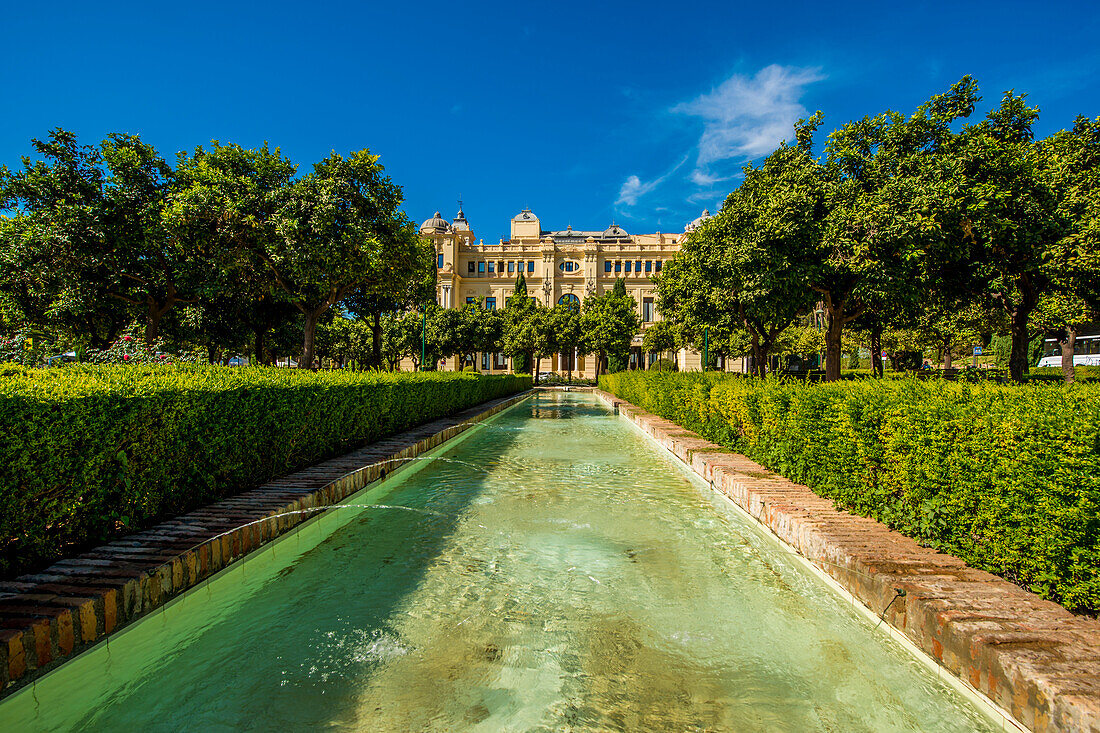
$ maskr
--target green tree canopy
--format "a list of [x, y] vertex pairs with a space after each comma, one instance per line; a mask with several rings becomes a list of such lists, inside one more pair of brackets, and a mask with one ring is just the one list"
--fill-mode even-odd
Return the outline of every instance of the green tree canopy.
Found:
[[728, 196], [718, 214], [693, 231], [657, 281], [661, 313], [684, 324], [698, 344], [701, 325], [713, 329], [717, 346], [729, 342], [725, 334], [742, 327], [750, 337], [754, 373], [763, 376], [776, 338], [814, 303], [810, 283], [821, 252], [822, 224], [826, 214], [823, 169], [811, 156], [812, 134], [821, 120], [820, 113], [796, 126], [797, 145], [782, 144], [756, 168], [746, 166], [744, 182]]
[[58, 128], [52, 131], [46, 141], [32, 141], [42, 159], [34, 162], [24, 157], [22, 171], [0, 171], [0, 206], [15, 214], [5, 226], [4, 258], [15, 270], [2, 280], [8, 300], [32, 320], [52, 321], [74, 331], [81, 330], [96, 343], [113, 337], [128, 319], [108, 303], [112, 300], [134, 308], [145, 322], [145, 339], [152, 343], [159, 335], [159, 321], [170, 309], [182, 303], [194, 302], [199, 291], [215, 286], [200, 255], [167, 233], [162, 216], [174, 171], [152, 147], [133, 135], [111, 134], [98, 149], [78, 144], [75, 134]]
[[640, 325], [636, 301], [626, 293], [624, 278], [618, 278], [612, 291], [599, 295], [590, 295], [584, 300], [581, 320], [582, 352], [597, 355], [597, 377], [613, 356], [620, 365], [625, 365], [632, 338], [638, 332]]
[[1050, 283], [1049, 291], [1041, 295], [1037, 306], [1042, 326], [1058, 336], [1061, 347], [1063, 372], [1067, 382], [1073, 381], [1075, 374], [1073, 360], [1077, 332], [1080, 326], [1097, 318], [1100, 313], [1100, 118], [1077, 117], [1071, 130], [1063, 130], [1044, 140], [1039, 146], [1043, 176], [1056, 198], [1056, 213], [1063, 228], [1061, 237], [1047, 245], [1044, 251], [1042, 268]]
[[302, 358], [298, 365], [303, 368], [312, 367], [316, 325], [321, 315], [358, 289], [372, 286], [383, 279], [382, 275], [396, 267], [395, 260], [420, 247], [417, 239], [401, 234], [407, 223], [398, 209], [402, 201], [401, 189], [384, 174], [377, 157], [362, 149], [346, 158], [336, 153], [314, 165], [314, 172], [288, 185], [276, 216], [278, 236], [267, 242], [267, 246], [258, 253], [277, 285], [304, 316]]

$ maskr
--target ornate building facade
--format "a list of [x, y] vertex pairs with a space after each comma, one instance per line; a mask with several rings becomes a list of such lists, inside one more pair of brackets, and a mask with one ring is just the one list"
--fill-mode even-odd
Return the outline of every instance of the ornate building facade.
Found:
[[[510, 220], [510, 238], [491, 245], [477, 239], [461, 208], [450, 223], [437, 212], [420, 226], [420, 232], [435, 244], [437, 265], [437, 301], [442, 307], [459, 308], [469, 303], [482, 302], [487, 309], [504, 308], [519, 273], [524, 273], [529, 294], [548, 307], [565, 302], [582, 302], [586, 296], [611, 290], [617, 278], [624, 278], [627, 292], [635, 299], [643, 330], [660, 318], [655, 309], [656, 295], [652, 278], [678, 250], [685, 235], [711, 215], [706, 210], [681, 233], [630, 234], [614, 223], [603, 231], [545, 230], [535, 213], [526, 208]], [[595, 359], [575, 354], [556, 354], [541, 366], [544, 371], [567, 372], [571, 362], [574, 375], [587, 379], [595, 376]], [[474, 362], [484, 372], [508, 372], [507, 358], [498, 354], [478, 354]], [[634, 337], [631, 352], [631, 366], [645, 368], [648, 357], [641, 352], [642, 332]], [[681, 369], [700, 368], [700, 354], [684, 349], [677, 356]]]

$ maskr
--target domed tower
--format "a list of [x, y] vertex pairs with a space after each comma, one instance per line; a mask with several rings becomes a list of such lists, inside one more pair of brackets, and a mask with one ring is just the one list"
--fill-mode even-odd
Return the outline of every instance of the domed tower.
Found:
[[525, 208], [511, 220], [510, 239], [514, 242], [520, 240], [541, 240], [541, 231], [539, 218], [529, 209]]
[[685, 226], [684, 233], [688, 234], [694, 231], [706, 221], [712, 217], [711, 213], [706, 209], [704, 209], [701, 215]]
[[461, 207], [452, 223], [451, 227], [456, 236], [463, 239], [468, 242], [472, 242], [474, 238], [471, 228], [467, 220]]
[[420, 229], [421, 233], [430, 237], [440, 236], [451, 232], [451, 226], [446, 220], [442, 218], [440, 212], [436, 211], [431, 219], [426, 220], [421, 224]]
[[[451, 307], [454, 295], [458, 249], [459, 243], [472, 236], [461, 210], [454, 226], [442, 218], [440, 212], [436, 211], [432, 217], [422, 223], [419, 230], [421, 235], [431, 240], [434, 246], [437, 271], [437, 303], [445, 307]], [[461, 230], [456, 226], [460, 220], [463, 226]]]
[[623, 229], [613, 222], [610, 227], [602, 232], [600, 239], [606, 241], [623, 241], [625, 242], [630, 240], [630, 235]]

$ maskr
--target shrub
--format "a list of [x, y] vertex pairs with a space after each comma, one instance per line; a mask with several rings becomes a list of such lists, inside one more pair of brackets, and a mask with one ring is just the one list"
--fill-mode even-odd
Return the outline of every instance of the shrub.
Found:
[[922, 542], [1017, 583], [1074, 611], [1100, 610], [1100, 385], [1016, 385], [908, 379], [813, 383], [721, 377], [717, 375], [634, 373], [601, 376], [601, 388], [749, 457], [833, 500], [843, 509], [874, 518]]
[[123, 364], [127, 365], [148, 364], [164, 364], [195, 361], [194, 355], [180, 356], [162, 351], [163, 343], [159, 342], [148, 344], [144, 341], [139, 328], [132, 327], [104, 350], [88, 349], [85, 354], [86, 361], [96, 364]]
[[[1060, 367], [1031, 367], [1029, 374], [1029, 381], [1056, 382], [1064, 382], [1064, 376]], [[1075, 367], [1075, 380], [1079, 382], [1085, 382], [1100, 381], [1100, 367], [1096, 366], [1082, 366], [1080, 365]]]
[[486, 376], [441, 372], [396, 374], [338, 371], [317, 373], [256, 367], [74, 365], [46, 370], [0, 364], [0, 431], [6, 437], [0, 445], [0, 574], [10, 576], [47, 563], [72, 550], [124, 534], [377, 439], [479, 403], [529, 388], [529, 375]]
[[649, 371], [655, 371], [672, 372], [677, 371], [676, 363], [672, 360], [665, 358], [658, 358], [651, 363], [648, 368]]

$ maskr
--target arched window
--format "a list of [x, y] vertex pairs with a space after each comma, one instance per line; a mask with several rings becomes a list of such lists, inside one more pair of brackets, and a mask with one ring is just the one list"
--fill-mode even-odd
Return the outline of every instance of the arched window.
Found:
[[581, 304], [578, 296], [572, 293], [566, 293], [561, 296], [558, 301], [558, 305], [567, 305], [578, 311]]

